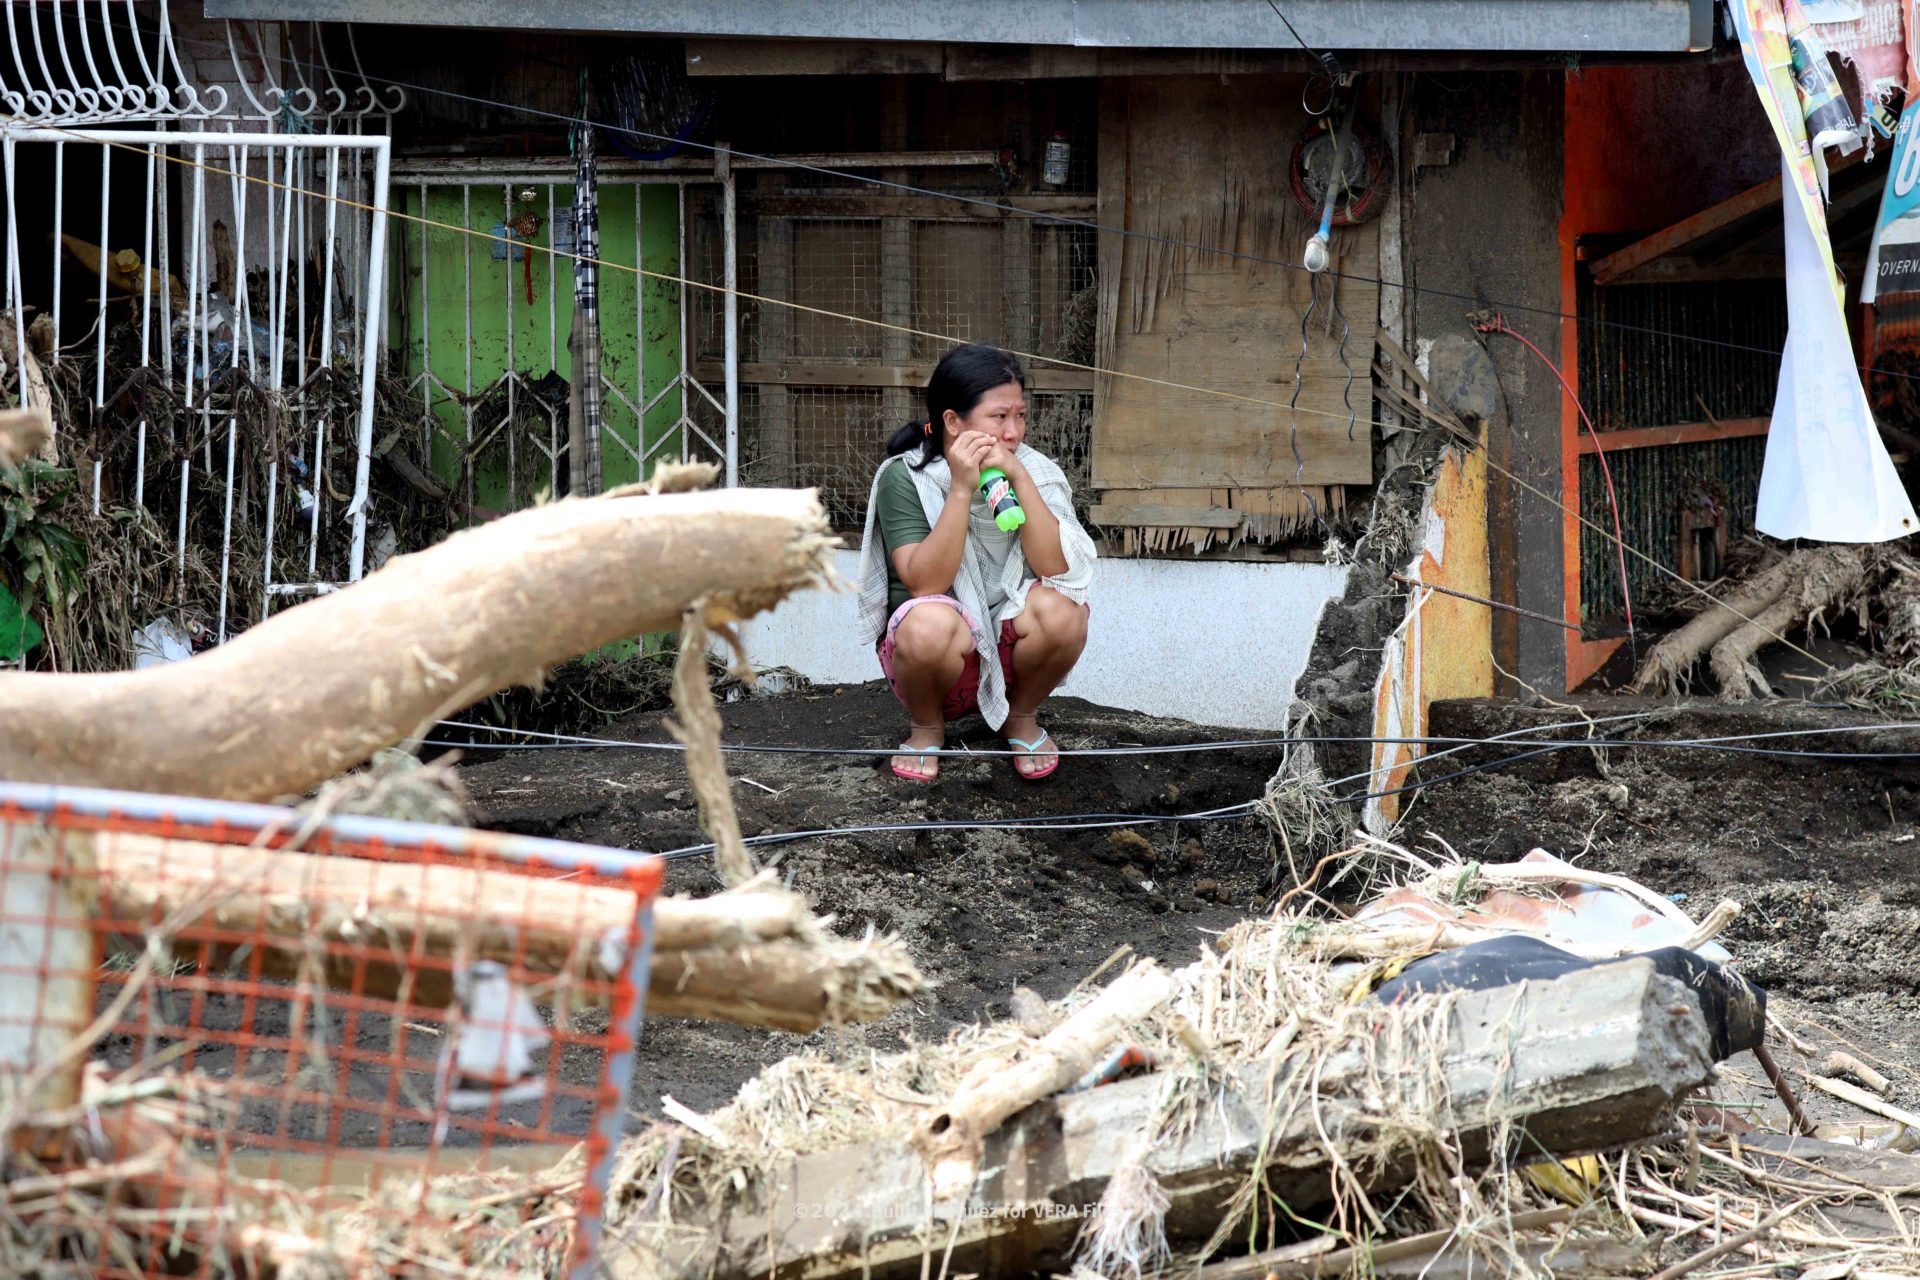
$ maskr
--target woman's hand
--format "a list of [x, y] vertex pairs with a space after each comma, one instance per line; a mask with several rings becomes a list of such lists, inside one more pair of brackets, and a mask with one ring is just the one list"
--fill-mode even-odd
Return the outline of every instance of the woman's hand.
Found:
[[948, 450], [947, 455], [953, 478], [953, 492], [966, 494], [970, 502], [972, 491], [979, 487], [982, 470], [989, 465], [987, 459], [991, 453], [999, 448], [997, 441], [985, 433], [973, 431], [959, 433]]
[[1003, 471], [1011, 481], [1017, 482], [1027, 475], [1025, 467], [1018, 459], [1016, 450], [1008, 449], [1000, 440], [989, 437], [991, 441], [991, 448], [981, 463], [982, 469], [997, 468]]

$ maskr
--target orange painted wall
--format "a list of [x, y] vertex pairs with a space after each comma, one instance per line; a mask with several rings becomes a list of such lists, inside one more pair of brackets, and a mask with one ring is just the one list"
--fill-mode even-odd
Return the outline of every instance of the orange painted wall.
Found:
[[[1487, 606], [1441, 594], [1413, 589], [1406, 617], [1388, 642], [1374, 694], [1373, 735], [1377, 738], [1416, 738], [1427, 734], [1429, 704], [1436, 699], [1491, 696], [1494, 690], [1491, 642], [1491, 613]], [[1448, 450], [1423, 510], [1422, 548], [1406, 576], [1483, 597], [1490, 595], [1487, 529], [1487, 473], [1484, 450]], [[1416, 746], [1375, 742], [1368, 791], [1388, 791], [1403, 784], [1421, 750]], [[1383, 830], [1399, 817], [1402, 797], [1392, 796], [1368, 803], [1365, 816], [1371, 829]]]

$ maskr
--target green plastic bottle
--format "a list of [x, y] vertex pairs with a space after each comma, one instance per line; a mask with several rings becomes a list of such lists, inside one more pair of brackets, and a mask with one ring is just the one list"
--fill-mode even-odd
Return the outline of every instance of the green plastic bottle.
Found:
[[995, 520], [997, 527], [1004, 532], [1012, 532], [1023, 526], [1026, 521], [1025, 513], [1006, 474], [998, 468], [990, 467], [981, 472], [980, 492]]

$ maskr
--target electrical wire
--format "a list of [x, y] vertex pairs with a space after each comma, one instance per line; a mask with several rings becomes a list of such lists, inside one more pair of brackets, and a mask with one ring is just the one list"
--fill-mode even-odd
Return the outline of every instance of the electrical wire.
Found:
[[[1920, 720], [1819, 726], [1682, 738], [1609, 737], [1536, 738], [1531, 735], [1578, 727], [1645, 719], [1672, 713], [1665, 709], [1517, 728], [1484, 737], [1440, 736], [1308, 735], [1060, 750], [1061, 757], [1115, 757], [1276, 748], [1298, 745], [1402, 745], [1446, 748], [1408, 763], [1428, 762], [1460, 751], [1520, 740], [1555, 749], [1618, 748], [1723, 749], [1745, 753], [1808, 758], [1853, 759], [1887, 759], [1920, 758], [1920, 751], [1814, 751], [1786, 748], [1741, 748], [1736, 744], [1841, 735], [1920, 731]], [[543, 739], [541, 743], [491, 745], [428, 739], [423, 744], [452, 748], [494, 750], [503, 752], [621, 748], [674, 753], [685, 752], [684, 744], [557, 734], [452, 720], [439, 722], [446, 726]], [[722, 743], [721, 750], [729, 753], [885, 759], [902, 753], [899, 748], [820, 747], [784, 744]], [[1013, 757], [1027, 753], [1011, 750], [944, 748], [913, 753], [956, 759]], [[1335, 786], [1377, 772], [1372, 769], [1334, 782]]]
[[[769, 833], [743, 838], [743, 844], [753, 847], [791, 843], [800, 840], [838, 836], [956, 830], [977, 830], [1074, 831], [1121, 828], [1139, 825], [1193, 823], [1229, 820], [1252, 815], [1255, 803], [1250, 801], [1216, 809], [1177, 815], [1106, 813], [1073, 814], [1026, 819], [1014, 818], [989, 821], [965, 819], [870, 824]], [[710, 842], [660, 852], [662, 859], [675, 860], [713, 853], [716, 846]]]
[[[1194, 753], [1226, 750], [1273, 749], [1302, 744], [1393, 745], [1443, 746], [1457, 751], [1532, 734], [1591, 725], [1651, 718], [1656, 712], [1634, 712], [1593, 719], [1572, 720], [1515, 729], [1484, 738], [1413, 737], [1401, 738], [1349, 735], [1315, 735], [1213, 740], [1201, 742], [1060, 750], [1062, 757], [1098, 757]], [[423, 744], [451, 748], [509, 751], [623, 748], [678, 753], [688, 749], [679, 742], [644, 742], [636, 740], [560, 734], [445, 719], [439, 723], [446, 727], [541, 739], [543, 743], [495, 745], [427, 740]], [[899, 748], [852, 748], [722, 743], [722, 752], [745, 754], [782, 754], [868, 758], [886, 758], [902, 754]], [[955, 759], [1013, 757], [1028, 753], [1013, 750], [941, 748], [911, 753]]]
[[[964, 204], [1053, 225], [1068, 226], [1183, 250], [1289, 270], [1306, 271], [1304, 264], [1228, 247], [1211, 246], [1175, 237], [1029, 209], [987, 197], [966, 195], [778, 156], [760, 154], [644, 130], [630, 126], [368, 73], [361, 69], [357, 72], [365, 82], [575, 126], [583, 125], [654, 142], [679, 143], [686, 148], [774, 165], [810, 174]], [[1579, 314], [1521, 302], [1490, 300], [1482, 295], [1329, 269], [1323, 274], [1411, 294], [1419, 294], [1576, 324], [1779, 358], [1783, 350]], [[102, 16], [83, 15], [84, 20], [140, 38], [158, 35]], [[174, 44], [226, 52], [225, 44], [173, 33]], [[1861, 365], [1860, 372], [1903, 380], [1920, 379], [1920, 373]], [[286, 54], [282, 60], [296, 69], [325, 72], [327, 67]]]
[[1619, 506], [1607, 455], [1599, 433], [1587, 413], [1579, 396], [1556, 362], [1529, 339], [1507, 324], [1503, 316], [1496, 313], [1489, 322], [1475, 325], [1483, 332], [1504, 334], [1517, 340], [1536, 356], [1553, 374], [1575, 409], [1593, 441], [1595, 454], [1602, 474], [1617, 541], [1618, 570], [1628, 636], [1631, 644], [1635, 633], [1631, 596], [1624, 550], [1625, 543]]
[[[708, 284], [707, 280], [696, 280], [664, 271], [598, 259], [528, 242], [486, 230], [439, 221], [416, 213], [402, 213], [396, 209], [378, 209], [366, 201], [320, 192], [310, 192], [276, 179], [241, 175], [199, 159], [189, 159], [183, 155], [162, 155], [167, 162], [229, 178], [233, 178], [320, 200], [328, 200], [369, 213], [381, 213], [396, 220], [481, 240], [488, 240], [530, 253], [537, 251], [572, 261], [588, 261], [607, 271], [618, 271], [697, 290], [706, 290], [712, 294], [732, 294], [740, 299], [782, 307], [810, 315], [872, 326], [918, 338], [930, 338], [946, 344], [961, 344], [962, 338], [891, 322], [808, 305], [780, 297], [770, 297], [738, 290], [728, 290], [724, 284]], [[1660, 574], [1664, 574], [1716, 608], [1723, 608], [1750, 626], [1761, 629], [1765, 636], [1832, 672], [1838, 669], [1831, 662], [1798, 645], [1773, 629], [1765, 628], [1756, 620], [1714, 595], [1699, 583], [1683, 576], [1623, 539], [1620, 535], [1594, 522], [1547, 491], [1502, 466], [1483, 450], [1480, 456], [1487, 468], [1514, 486], [1533, 495], [1554, 509], [1619, 546], [1623, 554], [1638, 558]], [[1105, 368], [1030, 351], [1010, 348], [1010, 353], [1028, 361], [1039, 361], [1064, 368], [1073, 368], [1112, 378], [1121, 378], [1179, 391], [1193, 391], [1198, 395], [1208, 395], [1272, 409], [1287, 409], [1291, 412], [1339, 420], [1345, 416], [1325, 409], [1306, 409], [1251, 395], [1188, 384], [1114, 368]], [[33, 129], [73, 135], [80, 140], [88, 140], [86, 129], [56, 125], [37, 125], [10, 115], [0, 118]], [[149, 155], [137, 143], [103, 139], [100, 144], [136, 155]], [[1261, 487], [1244, 486], [1229, 476], [1222, 476], [1214, 482], [1224, 487]], [[209, 134], [209, 146], [219, 146], [217, 139], [222, 134]], [[1302, 493], [1306, 493], [1306, 486], [1295, 485]]]
[[[961, 819], [912, 823], [886, 823], [768, 833], [744, 839], [744, 844], [760, 846], [839, 836], [954, 830], [1000, 830], [1067, 831], [1105, 829], [1138, 825], [1222, 821], [1254, 816], [1257, 802], [1249, 801], [1216, 809], [1177, 815], [1088, 813], [990, 821]], [[1920, 752], [1819, 752], [1780, 748], [1745, 748], [1708, 740], [1581, 740], [1547, 743], [1494, 760], [1468, 766], [1434, 778], [1418, 780], [1394, 788], [1341, 797], [1342, 802], [1359, 802], [1401, 795], [1513, 765], [1560, 751], [1605, 746], [1667, 746], [1771, 757], [1830, 759], [1920, 759]], [[710, 843], [680, 847], [660, 854], [673, 861], [712, 853], [715, 846]]]
[[[1061, 749], [1061, 758], [1091, 758], [1159, 754], [1192, 754], [1215, 750], [1279, 749], [1288, 746], [1333, 743], [1422, 746], [1431, 745], [1446, 748], [1431, 755], [1415, 757], [1401, 765], [1415, 765], [1460, 751], [1491, 745], [1499, 739], [1356, 737], [1310, 738], [1209, 743], [1175, 747]], [[1549, 750], [1657, 748], [1679, 750], [1701, 749], [1774, 757], [1840, 760], [1887, 760], [1920, 759], [1920, 751], [1851, 751], [1750, 747], [1719, 739], [1572, 738], [1527, 740]], [[673, 744], [626, 742], [520, 744], [497, 746], [432, 738], [415, 739], [420, 745], [452, 750], [485, 750], [505, 753], [626, 749], [668, 752], [685, 750]], [[732, 754], [779, 755], [880, 759], [902, 755], [900, 748], [821, 748], [798, 746], [722, 744], [721, 751]], [[905, 754], [957, 760], [1010, 758], [1024, 753], [1008, 750], [916, 750]], [[1379, 771], [1372, 769], [1340, 781], [1352, 781]], [[1791, 731], [1784, 736], [1802, 736], [1802, 731]]]
[[[389, 209], [378, 209], [369, 203], [336, 194], [312, 192], [269, 177], [240, 174], [206, 161], [165, 154], [167, 162], [295, 194], [336, 202], [340, 205], [467, 237], [501, 243], [525, 252], [540, 251], [558, 259], [591, 262], [605, 269], [742, 299], [951, 344], [965, 341], [957, 337], [726, 287], [640, 266], [612, 262], [534, 244], [513, 237]], [[1609, 530], [1506, 467], [1481, 450], [1482, 461], [1487, 468], [1620, 548], [1717, 608], [1723, 609], [1828, 671], [1836, 671], [1835, 665], [1716, 597], [1703, 586], [1625, 542], [1620, 534]], [[1215, 388], [1208, 388], [1010, 348], [1018, 358], [1276, 409], [1339, 420], [1346, 415], [1327, 410], [1304, 408]], [[154, 154], [136, 143], [91, 138], [84, 127], [38, 125], [9, 116], [0, 118], [19, 125], [89, 141], [144, 157]], [[1223, 487], [1245, 487], [1232, 477], [1224, 475], [1214, 482]], [[1307, 486], [1293, 485], [1305, 495]]]

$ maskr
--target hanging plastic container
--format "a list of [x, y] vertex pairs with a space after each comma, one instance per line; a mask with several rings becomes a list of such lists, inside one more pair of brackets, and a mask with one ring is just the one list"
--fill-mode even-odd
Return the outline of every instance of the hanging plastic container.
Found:
[[1063, 186], [1067, 183], [1071, 158], [1071, 145], [1063, 131], [1055, 131], [1045, 145], [1042, 175], [1043, 183], [1052, 186]]

